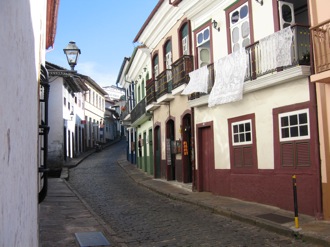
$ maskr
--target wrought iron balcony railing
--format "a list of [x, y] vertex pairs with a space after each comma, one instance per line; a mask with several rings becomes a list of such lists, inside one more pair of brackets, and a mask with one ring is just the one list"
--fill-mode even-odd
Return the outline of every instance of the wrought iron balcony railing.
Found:
[[[291, 27], [293, 34], [293, 39], [291, 49], [291, 65], [284, 68], [278, 68], [274, 62], [275, 51], [270, 48], [265, 47], [261, 48], [259, 41], [247, 47], [246, 48], [247, 57], [248, 63], [245, 81], [257, 79], [257, 78], [266, 74], [272, 73], [276, 71], [280, 71], [297, 65], [310, 65], [310, 56], [309, 58], [310, 50], [310, 34], [309, 27], [299, 25], [295, 25]], [[261, 49], [269, 49], [269, 51], [265, 52]], [[262, 56], [262, 54], [268, 54], [268, 56]]]
[[132, 110], [130, 114], [131, 114], [131, 122], [133, 123], [141, 117], [146, 113], [146, 97], [144, 97]]
[[[281, 71], [299, 65], [310, 65], [310, 34], [309, 27], [300, 25], [292, 26], [293, 38], [291, 49], [291, 65], [284, 67], [276, 67], [276, 64], [273, 62], [275, 53], [273, 49], [268, 47], [260, 47], [259, 41], [252, 44], [246, 48], [247, 60], [247, 69], [245, 77], [245, 81], [249, 81], [257, 79], [257, 78], [276, 71]], [[214, 82], [214, 68], [213, 64], [208, 65], [209, 69], [208, 94], [209, 94], [213, 86]], [[189, 100], [195, 99], [206, 94], [199, 93], [195, 93], [189, 96]], [[262, 54], [271, 54], [267, 56], [262, 56]], [[270, 49], [266, 52], [261, 49]]]
[[157, 78], [155, 92], [156, 90], [156, 98], [158, 99], [162, 96], [168, 93], [171, 93], [172, 91], [172, 70], [168, 69], [167, 69], [160, 73]]
[[124, 120], [125, 118], [129, 113], [129, 101], [126, 101], [125, 105], [121, 107], [121, 111], [120, 120]]
[[174, 89], [186, 83], [188, 83], [189, 79], [188, 80], [188, 75], [193, 69], [193, 56], [189, 55], [184, 55], [172, 64], [173, 82], [173, 89]]
[[146, 104], [149, 105], [150, 105], [156, 102], [157, 101], [156, 98], [155, 87], [156, 81], [152, 79], [151, 79], [146, 82]]
[[314, 67], [315, 73], [320, 73], [326, 71], [330, 69], [330, 20], [327, 20], [312, 28], [311, 29], [312, 43], [313, 47], [314, 59]]
[[[208, 65], [207, 66], [207, 67], [209, 71], [208, 80], [207, 84], [208, 82], [208, 89], [207, 93], [208, 95], [211, 91], [214, 84], [214, 65], [213, 63]], [[195, 93], [191, 94], [188, 98], [190, 100], [191, 100], [201, 97], [202, 95], [206, 95], [206, 93]]]

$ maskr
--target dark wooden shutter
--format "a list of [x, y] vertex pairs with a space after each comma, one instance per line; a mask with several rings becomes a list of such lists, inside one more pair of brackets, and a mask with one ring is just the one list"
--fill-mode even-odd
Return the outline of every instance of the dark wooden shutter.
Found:
[[252, 146], [248, 146], [243, 148], [243, 152], [244, 166], [250, 167], [253, 166], [253, 151]]
[[234, 166], [237, 167], [242, 167], [243, 165], [243, 151], [242, 147], [234, 147]]
[[296, 142], [296, 163], [297, 166], [310, 166], [310, 145], [309, 141], [305, 141], [303, 142]]
[[252, 145], [248, 146], [242, 146], [234, 147], [234, 166], [237, 167], [252, 167], [253, 165], [253, 150]]
[[293, 167], [294, 165], [294, 146], [293, 142], [289, 142], [291, 143], [281, 143], [281, 165], [284, 167]]

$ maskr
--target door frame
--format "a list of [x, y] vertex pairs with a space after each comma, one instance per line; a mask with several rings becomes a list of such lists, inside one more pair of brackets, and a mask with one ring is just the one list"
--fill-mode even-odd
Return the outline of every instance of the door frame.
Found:
[[[197, 160], [197, 164], [198, 170], [197, 175], [198, 173], [197, 184], [197, 189], [199, 192], [204, 191], [203, 185], [203, 181], [204, 177], [202, 166], [202, 155], [201, 155], [204, 145], [203, 147], [202, 138], [202, 133], [203, 129], [208, 128], [210, 128], [211, 136], [209, 140], [208, 141], [210, 145], [210, 156], [209, 163], [208, 165], [210, 170], [214, 170], [215, 169], [214, 148], [214, 134], [213, 121], [208, 121], [210, 122], [204, 122], [196, 125], [197, 146], [197, 156], [198, 154]], [[210, 193], [212, 190], [212, 175], [211, 175], [207, 178], [209, 179], [210, 187]]]

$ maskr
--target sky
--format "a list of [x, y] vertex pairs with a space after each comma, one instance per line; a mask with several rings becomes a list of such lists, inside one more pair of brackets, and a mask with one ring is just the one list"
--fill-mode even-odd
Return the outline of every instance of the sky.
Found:
[[134, 39], [144, 23], [158, 2], [158, 0], [89, 0], [60, 0], [55, 40], [54, 47], [49, 49], [46, 54], [46, 61], [68, 69], [70, 69], [63, 51], [70, 41], [75, 41], [81, 52], [78, 62], [75, 68], [80, 74], [87, 75], [100, 85], [101, 87], [115, 85], [124, 57], [131, 57], [134, 47], [138, 45], [133, 43]]

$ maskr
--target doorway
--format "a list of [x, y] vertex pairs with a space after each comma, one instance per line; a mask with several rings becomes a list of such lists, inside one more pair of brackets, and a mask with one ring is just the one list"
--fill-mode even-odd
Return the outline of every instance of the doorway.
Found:
[[197, 133], [198, 163], [198, 181], [199, 179], [198, 187], [198, 191], [211, 192], [211, 180], [212, 172], [214, 169], [214, 147], [213, 126], [213, 122], [203, 123], [204, 124], [197, 125]]

